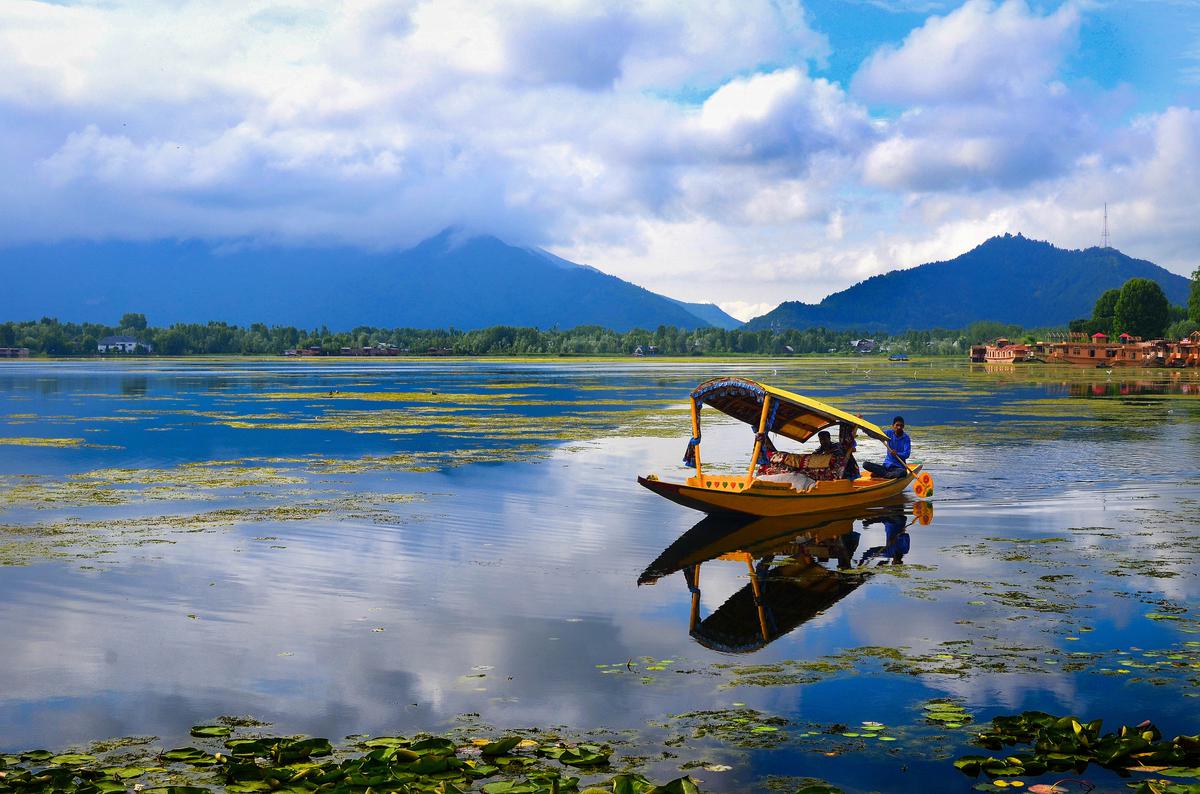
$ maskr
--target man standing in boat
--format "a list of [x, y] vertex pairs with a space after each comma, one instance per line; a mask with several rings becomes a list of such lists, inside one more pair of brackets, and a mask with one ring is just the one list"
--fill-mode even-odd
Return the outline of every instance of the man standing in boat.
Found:
[[886, 445], [889, 451], [881, 465], [866, 461], [862, 466], [873, 475], [885, 478], [897, 479], [905, 476], [907, 472], [906, 462], [911, 452], [911, 437], [904, 433], [905, 423], [903, 417], [897, 415], [893, 421], [892, 426], [885, 431], [888, 438]]

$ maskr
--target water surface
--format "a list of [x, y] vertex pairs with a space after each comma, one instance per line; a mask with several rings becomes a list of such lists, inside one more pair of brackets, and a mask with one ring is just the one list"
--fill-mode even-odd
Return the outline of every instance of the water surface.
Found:
[[[972, 790], [948, 759], [969, 751], [970, 725], [949, 729], [924, 719], [926, 701], [952, 697], [979, 722], [1030, 708], [1129, 725], [1151, 717], [1168, 736], [1196, 732], [1200, 676], [1198, 415], [1195, 372], [972, 369], [962, 363], [824, 359], [723, 362], [252, 361], [0, 362], [0, 751], [85, 744], [93, 739], [140, 734], [177, 747], [191, 726], [221, 715], [250, 714], [281, 732], [325, 736], [443, 729], [467, 712], [501, 728], [560, 725], [624, 731], [652, 774], [668, 780], [693, 761], [732, 769], [692, 771], [711, 792], [763, 787], [770, 778], [813, 777], [861, 790]], [[833, 402], [883, 424], [900, 412], [938, 485], [930, 523], [919, 521], [911, 498], [889, 510], [747, 531], [689, 583], [681, 565], [645, 578], [654, 563], [745, 527], [696, 526], [702, 517], [636, 487], [635, 474], [686, 477], [680, 458], [689, 432], [686, 394], [700, 380], [725, 373], [752, 377]], [[748, 464], [753, 432], [706, 409], [703, 460], [736, 472]], [[779, 730], [750, 734], [728, 720], [741, 709], [781, 720]], [[885, 724], [894, 742], [861, 737], [863, 721]], [[1114, 776], [1092, 769], [1087, 777], [1122, 791]], [[751, 585], [763, 585], [771, 615], [755, 603]], [[901, 527], [909, 538], [898, 560], [891, 542]], [[864, 443], [860, 459], [883, 454]]]

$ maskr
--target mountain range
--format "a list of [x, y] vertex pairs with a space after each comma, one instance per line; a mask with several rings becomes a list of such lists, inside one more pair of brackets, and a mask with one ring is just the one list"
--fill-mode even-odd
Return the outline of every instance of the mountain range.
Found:
[[1121, 287], [1129, 278], [1140, 277], [1157, 281], [1172, 304], [1186, 304], [1191, 281], [1150, 262], [1130, 257], [1113, 248], [1061, 249], [1045, 242], [1008, 234], [994, 237], [952, 260], [936, 262], [874, 276], [849, 288], [830, 295], [815, 305], [791, 300], [750, 321], [743, 327], [750, 330], [821, 327], [832, 329], [893, 332], [911, 329], [962, 328], [975, 321], [988, 320], [1033, 327], [1064, 326], [1072, 319], [1091, 316], [1095, 301], [1104, 290]]
[[744, 325], [712, 304], [688, 303], [660, 295], [591, 267], [570, 262], [541, 249], [510, 245], [492, 236], [473, 236], [450, 228], [404, 252], [373, 252], [350, 248], [278, 248], [213, 246], [199, 242], [75, 242], [0, 248], [0, 321], [57, 317], [64, 320], [115, 323], [125, 312], [144, 312], [155, 325], [216, 320], [242, 325], [257, 323], [349, 330], [357, 326], [476, 329], [498, 325], [570, 328], [592, 324], [620, 331], [664, 325], [691, 329], [710, 326], [753, 330], [815, 327], [892, 332], [935, 327], [958, 328], [983, 319], [1031, 327], [1060, 326], [1077, 317], [1088, 317], [1099, 294], [1137, 276], [1158, 281], [1173, 304], [1186, 304], [1190, 281], [1150, 262], [1130, 257], [1113, 248], [1066, 250], [1018, 235], [995, 236], [957, 258], [875, 276], [813, 304], [789, 301]]
[[742, 323], [711, 304], [684, 303], [655, 293], [591, 267], [570, 262], [541, 249], [512, 246], [490, 236], [470, 236], [451, 228], [402, 253], [380, 253], [351, 249], [218, 248], [198, 242], [77, 242], [0, 248], [0, 273], [6, 288], [0, 291], [0, 319], [35, 319], [45, 315], [73, 321], [114, 322], [126, 312], [144, 312], [155, 325], [219, 320], [242, 325], [257, 323], [349, 330], [357, 326], [474, 329], [500, 325], [569, 328], [592, 324], [620, 331], [658, 326], [735, 328]]

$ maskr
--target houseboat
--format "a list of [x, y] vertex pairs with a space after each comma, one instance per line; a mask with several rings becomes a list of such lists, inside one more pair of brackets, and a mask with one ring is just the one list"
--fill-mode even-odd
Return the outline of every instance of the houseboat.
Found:
[[1152, 367], [1165, 365], [1167, 353], [1165, 343], [1158, 341], [1146, 341], [1123, 333], [1116, 342], [1110, 342], [1107, 335], [1097, 332], [1089, 338], [1080, 334], [1070, 336], [1066, 339], [1047, 344], [1048, 360], [1052, 362], [1080, 366], [1110, 369], [1116, 367]]
[[[984, 363], [993, 364], [1009, 364], [1044, 363], [1043, 359], [1038, 356], [1031, 346], [1024, 344], [1015, 344], [1005, 338], [998, 338], [994, 345], [984, 346]], [[975, 361], [974, 354], [971, 361]]]
[[1089, 337], [1081, 333], [1055, 334], [1048, 341], [1029, 344], [1014, 344], [1003, 337], [991, 345], [971, 347], [969, 356], [972, 363], [1007, 364], [1038, 362], [1107, 369], [1118, 367], [1153, 367], [1200, 368], [1200, 330], [1179, 341], [1157, 339], [1147, 341], [1123, 332], [1116, 341], [1110, 341], [1106, 334], [1096, 333]]

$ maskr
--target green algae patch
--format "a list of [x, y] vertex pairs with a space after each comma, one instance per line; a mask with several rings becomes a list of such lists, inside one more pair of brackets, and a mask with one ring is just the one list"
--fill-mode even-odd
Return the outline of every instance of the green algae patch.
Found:
[[0, 437], [0, 445], [59, 448], [74, 448], [88, 445], [86, 439], [80, 438], [49, 438], [27, 437]]
[[40, 560], [53, 559], [91, 560], [108, 555], [119, 549], [173, 543], [171, 535], [217, 531], [237, 526], [265, 523], [282, 523], [332, 519], [343, 520], [350, 519], [390, 525], [402, 522], [404, 518], [391, 510], [394, 506], [424, 500], [425, 494], [403, 493], [367, 493], [319, 497], [284, 504], [219, 509], [187, 514], [169, 514], [112, 519], [84, 519], [72, 516], [58, 521], [24, 524], [0, 524], [0, 565], [27, 565]]
[[36, 509], [51, 509], [121, 505], [131, 501], [131, 495], [118, 489], [92, 484], [86, 484], [30, 475], [21, 475], [14, 477], [0, 477], [0, 510], [18, 507], [26, 507]]
[[770, 749], [778, 747], [787, 742], [789, 737], [786, 729], [791, 723], [785, 718], [767, 714], [748, 707], [734, 707], [726, 709], [701, 710], [671, 715], [661, 723], [651, 722], [652, 726], [683, 733], [692, 739], [701, 739], [711, 736], [730, 746], [746, 749]]
[[286, 431], [309, 430], [388, 435], [399, 438], [434, 433], [446, 438], [469, 440], [473, 444], [485, 441], [500, 444], [539, 439], [546, 443], [595, 439], [601, 436], [674, 437], [686, 431], [687, 409], [682, 405], [665, 406], [663, 400], [648, 400], [639, 408], [636, 401], [614, 400], [607, 410], [597, 410], [598, 404], [593, 402], [566, 404], [548, 402], [544, 405], [565, 409], [553, 414], [520, 413], [504, 409], [530, 404], [509, 400], [478, 410], [455, 409], [419, 410], [415, 409], [329, 410], [284, 421], [252, 421], [246, 418], [217, 419], [214, 423], [237, 429]]
[[276, 467], [236, 465], [224, 465], [220, 462], [197, 462], [184, 464], [168, 469], [132, 468], [117, 468], [99, 469], [69, 476], [74, 482], [95, 483], [102, 486], [153, 486], [177, 489], [227, 489], [284, 485], [304, 483], [306, 479]]
[[471, 404], [478, 403], [485, 404], [530, 397], [528, 393], [518, 392], [496, 393], [446, 393], [435, 390], [416, 392], [397, 392], [371, 391], [349, 392], [335, 389], [327, 392], [313, 391], [299, 392], [265, 392], [246, 395], [255, 399], [268, 401], [281, 400], [308, 400], [312, 401], [331, 400], [345, 400], [381, 402]]

